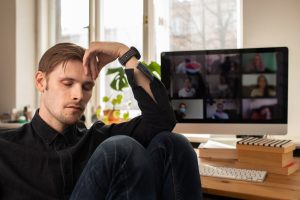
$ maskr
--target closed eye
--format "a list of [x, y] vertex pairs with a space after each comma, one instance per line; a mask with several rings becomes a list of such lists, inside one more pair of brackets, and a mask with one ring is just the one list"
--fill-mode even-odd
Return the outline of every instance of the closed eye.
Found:
[[87, 91], [91, 91], [93, 89], [94, 85], [94, 83], [93, 82], [89, 83], [91, 82], [87, 83], [84, 83], [82, 87], [83, 89]]
[[63, 79], [62, 84], [68, 87], [72, 86], [73, 82], [74, 81], [68, 80], [64, 80]]

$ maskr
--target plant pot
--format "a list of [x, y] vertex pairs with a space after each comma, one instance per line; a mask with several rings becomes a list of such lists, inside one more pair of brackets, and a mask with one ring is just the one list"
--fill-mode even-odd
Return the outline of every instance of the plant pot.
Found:
[[120, 110], [107, 109], [103, 111], [104, 116], [106, 116], [108, 120], [109, 123], [118, 123], [120, 120]]

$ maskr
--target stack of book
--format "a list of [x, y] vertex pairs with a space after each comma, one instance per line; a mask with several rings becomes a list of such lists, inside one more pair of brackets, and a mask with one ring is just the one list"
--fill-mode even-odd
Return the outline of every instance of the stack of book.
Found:
[[294, 160], [293, 156], [293, 152], [297, 146], [290, 140], [278, 140], [262, 138], [249, 137], [242, 140], [238, 141], [236, 146], [238, 158], [238, 163], [239, 167], [252, 169], [265, 170], [271, 173], [288, 175], [293, 173], [299, 168], [299, 164]]

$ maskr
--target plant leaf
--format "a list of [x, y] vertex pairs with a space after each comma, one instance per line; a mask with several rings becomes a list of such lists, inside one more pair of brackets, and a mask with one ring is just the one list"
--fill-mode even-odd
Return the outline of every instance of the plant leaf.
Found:
[[110, 84], [111, 88], [118, 91], [117, 86], [117, 80], [115, 79], [114, 78]]
[[118, 96], [117, 94], [116, 101], [117, 99], [117, 104], [121, 104], [123, 97], [123, 95], [119, 94]]
[[108, 68], [106, 74], [107, 75], [113, 74], [115, 73], [119, 73], [124, 70], [123, 69], [122, 67], [118, 67], [116, 68]]
[[155, 76], [159, 79], [161, 79], [161, 67], [157, 62], [153, 61], [148, 65], [148, 64], [143, 61], [142, 60], [142, 64]]
[[111, 83], [110, 84], [111, 88], [117, 91], [123, 91], [124, 88], [128, 87], [128, 83], [127, 78], [124, 71], [122, 67], [118, 67], [120, 68], [110, 68], [108, 69], [106, 74], [108, 75], [115, 74], [115, 75]]
[[[127, 78], [125, 73], [123, 67], [118, 67], [114, 68], [108, 68], [106, 74], [106, 75], [110, 75], [115, 74], [115, 75], [113, 79], [110, 84], [111, 88], [117, 91], [123, 91], [123, 89], [128, 87], [129, 86]], [[161, 67], [157, 62], [153, 61], [148, 65], [143, 61], [142, 60], [142, 64], [145, 65], [148, 70], [155, 76], [159, 79], [161, 79]]]
[[103, 102], [107, 102], [111, 99], [107, 96], [104, 96], [102, 100]]
[[123, 118], [124, 120], [128, 120], [129, 118], [129, 112], [127, 112], [123, 114]]
[[115, 97], [114, 100], [113, 98], [111, 102], [114, 107], [117, 103], [117, 99]]
[[153, 74], [159, 79], [161, 79], [161, 67], [157, 62], [153, 61], [147, 66], [147, 67], [149, 71]]

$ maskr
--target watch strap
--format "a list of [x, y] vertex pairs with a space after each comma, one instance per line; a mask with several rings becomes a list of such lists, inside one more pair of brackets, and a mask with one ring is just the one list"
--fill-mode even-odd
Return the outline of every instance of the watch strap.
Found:
[[130, 47], [130, 49], [124, 54], [120, 57], [118, 59], [121, 65], [125, 66], [128, 61], [134, 56], [135, 57], [138, 59], [142, 58], [141, 57], [141, 56], [138, 50], [134, 47]]
[[145, 66], [140, 62], [138, 62], [137, 69], [139, 69], [148, 79], [149, 77], [149, 80], [153, 81], [154, 77], [152, 73], [145, 67], [147, 66]]

